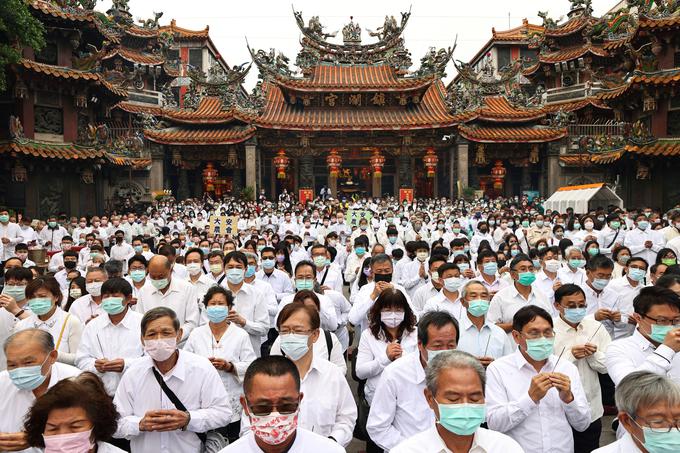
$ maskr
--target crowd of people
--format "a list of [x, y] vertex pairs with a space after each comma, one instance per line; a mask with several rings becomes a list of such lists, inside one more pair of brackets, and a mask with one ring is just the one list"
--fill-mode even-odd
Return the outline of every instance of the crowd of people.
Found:
[[[58, 213], [44, 219], [32, 219], [0, 208], [0, 257], [2, 261], [0, 317], [0, 451], [91, 452], [345, 452], [351, 442], [365, 442], [365, 452], [544, 453], [680, 453], [680, 209], [599, 207], [587, 213], [544, 210], [540, 199], [515, 198], [478, 200], [366, 198], [339, 200], [326, 196], [301, 204], [288, 194], [275, 201], [231, 198], [157, 202], [143, 210], [77, 218]], [[603, 441], [603, 416], [613, 415], [616, 442]]]

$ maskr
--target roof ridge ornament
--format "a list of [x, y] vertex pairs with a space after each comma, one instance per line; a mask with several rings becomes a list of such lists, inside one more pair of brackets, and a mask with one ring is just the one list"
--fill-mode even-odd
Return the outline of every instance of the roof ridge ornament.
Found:
[[361, 36], [362, 30], [358, 22], [355, 24], [353, 20], [353, 16], [350, 16], [350, 22], [343, 27], [342, 31], [343, 37], [343, 41], [345, 45], [361, 45]]

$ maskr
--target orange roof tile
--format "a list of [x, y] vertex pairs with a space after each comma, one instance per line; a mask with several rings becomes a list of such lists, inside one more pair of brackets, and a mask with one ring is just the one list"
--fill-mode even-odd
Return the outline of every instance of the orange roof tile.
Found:
[[559, 37], [566, 36], [579, 31], [583, 29], [588, 23], [592, 19], [582, 16], [576, 16], [571, 18], [566, 22], [554, 28], [546, 28], [544, 33], [546, 37]]
[[162, 109], [161, 115], [178, 123], [191, 124], [221, 124], [228, 123], [235, 120], [239, 120], [246, 123], [254, 121], [258, 116], [254, 114], [248, 114], [232, 108], [225, 110], [222, 101], [216, 97], [203, 97], [200, 102], [197, 110], [183, 109]]
[[19, 66], [31, 71], [42, 74], [59, 78], [77, 80], [92, 81], [108, 90], [118, 97], [127, 97], [127, 91], [105, 80], [101, 74], [76, 70], [76, 69], [39, 63], [35, 61], [26, 59], [20, 59]]
[[117, 55], [131, 62], [136, 63], [155, 66], [156, 65], [161, 65], [165, 63], [165, 58], [162, 56], [143, 53], [127, 48], [120, 47], [113, 50], [102, 58], [104, 60], [109, 59]]
[[539, 108], [529, 109], [521, 108], [517, 108], [512, 105], [505, 96], [492, 96], [484, 99], [484, 105], [478, 112], [478, 118], [482, 120], [494, 122], [511, 122], [535, 120], [545, 116], [545, 112]]
[[170, 25], [161, 26], [159, 29], [159, 32], [169, 32], [173, 34], [176, 40], [178, 39], [182, 40], [201, 39], [201, 40], [209, 38], [209, 26], [202, 30], [191, 30], [177, 26], [176, 24], [176, 20], [172, 18]]
[[107, 160], [115, 165], [132, 167], [134, 169], [139, 169], [137, 170], [145, 169], [152, 164], [152, 160], [147, 158], [139, 158], [123, 157], [108, 153], [107, 152], [105, 156]]
[[522, 69], [522, 75], [527, 76], [536, 73], [541, 66], [541, 62], [536, 62], [536, 63], [532, 65]]
[[658, 29], [665, 28], [672, 28], [676, 27], [680, 25], [680, 16], [675, 16], [656, 19], [644, 16], [641, 16], [639, 22], [638, 27], [641, 29], [650, 29], [654, 28]]
[[611, 108], [597, 98], [595, 97], [592, 97], [574, 101], [567, 101], [559, 103], [552, 103], [543, 107], [542, 110], [546, 113], [555, 113], [559, 111], [570, 112], [576, 111], [586, 107], [591, 106], [602, 109], [610, 110]]
[[624, 149], [628, 152], [640, 155], [651, 156], [680, 156], [680, 139], [660, 139], [655, 142], [647, 145], [627, 145]]
[[250, 125], [246, 127], [214, 128], [197, 128], [174, 127], [158, 130], [144, 130], [145, 138], [158, 143], [172, 145], [184, 145], [188, 144], [203, 145], [217, 145], [241, 143], [254, 136], [256, 129]]
[[464, 125], [459, 125], [459, 133], [466, 139], [476, 142], [499, 143], [540, 143], [552, 141], [560, 139], [567, 135], [567, 128], [529, 127], [472, 127]]
[[74, 159], [72, 160], [94, 159], [104, 156], [104, 151], [93, 148], [84, 147], [70, 143], [49, 143], [29, 140], [23, 142], [11, 141], [0, 142], [0, 153], [10, 153], [21, 154], [35, 157], [67, 160]]
[[266, 87], [267, 99], [265, 110], [257, 121], [257, 125], [264, 128], [303, 130], [364, 130], [368, 129], [389, 130], [398, 130], [421, 129], [452, 126], [458, 121], [457, 117], [450, 115], [444, 101], [444, 87], [440, 80], [429, 86], [422, 98], [420, 103], [408, 109], [394, 109], [382, 107], [345, 107], [317, 109], [313, 108], [302, 109], [287, 103], [279, 86], [267, 83]]
[[409, 78], [397, 77], [395, 70], [391, 66], [385, 65], [332, 65], [322, 64], [316, 66], [311, 78], [279, 78], [276, 83], [289, 89], [319, 92], [332, 90], [337, 92], [371, 90], [377, 90], [389, 92], [424, 88], [433, 82], [434, 78]]
[[575, 190], [596, 189], [601, 188], [606, 184], [604, 183], [593, 183], [589, 184], [586, 184], [570, 186], [566, 186], [558, 188], [557, 191], [571, 191]]
[[617, 49], [621, 47], [622, 47], [629, 42], [629, 37], [625, 37], [620, 39], [615, 40], [607, 41], [602, 46], [605, 51], [609, 51]]
[[508, 30], [501, 31], [497, 31], [492, 27], [492, 39], [495, 41], [521, 41], [528, 40], [529, 36], [534, 33], [543, 33], [545, 29], [543, 26], [532, 24], [525, 18], [523, 21], [522, 25]]
[[608, 164], [612, 163], [620, 158], [626, 151], [616, 151], [600, 154], [596, 154], [591, 156], [591, 161], [596, 164]]
[[82, 9], [76, 9], [68, 11], [51, 2], [43, 0], [32, 0], [28, 4], [35, 9], [39, 10], [45, 14], [50, 15], [57, 18], [75, 21], [86, 22], [93, 22], [93, 13], [90, 11]]
[[680, 81], [680, 69], [672, 69], [670, 70], [664, 70], [655, 72], [645, 73], [636, 71], [630, 81], [632, 83], [636, 83], [657, 85], [661, 85]]
[[150, 105], [137, 104], [125, 101], [123, 101], [114, 106], [120, 109], [129, 113], [144, 113], [151, 114], [157, 116], [161, 116], [163, 110], [159, 107]]
[[573, 60], [581, 57], [587, 53], [590, 53], [594, 55], [603, 57], [608, 56], [608, 52], [601, 46], [595, 45], [583, 45], [579, 46], [569, 47], [552, 52], [539, 54], [539, 61], [543, 63], [555, 63]]
[[569, 154], [567, 155], [563, 155], [559, 157], [560, 163], [566, 166], [591, 166], [591, 154]]
[[144, 28], [138, 25], [132, 25], [124, 29], [125, 33], [131, 36], [137, 37], [146, 38], [154, 37], [158, 35], [159, 29]]

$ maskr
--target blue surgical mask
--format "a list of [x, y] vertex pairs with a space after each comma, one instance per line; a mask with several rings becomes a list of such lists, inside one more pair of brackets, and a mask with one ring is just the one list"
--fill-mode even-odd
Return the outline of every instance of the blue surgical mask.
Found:
[[585, 267], [586, 263], [586, 261], [585, 260], [575, 259], [569, 259], [568, 262], [570, 267], [578, 269], [578, 268], [582, 268]]
[[313, 280], [309, 279], [296, 279], [295, 282], [296, 289], [299, 291], [306, 290], [313, 290], [314, 284]]
[[25, 291], [26, 287], [18, 285], [7, 285], [3, 287], [2, 294], [5, 294], [13, 298], [18, 302], [25, 300]]
[[483, 264], [483, 271], [486, 275], [491, 276], [495, 276], [498, 270], [498, 266], [497, 262], [488, 262]]
[[360, 256], [366, 253], [366, 248], [362, 246], [358, 247], [356, 247], [355, 250], [356, 254]]
[[210, 322], [215, 323], [219, 323], [225, 320], [229, 314], [229, 310], [227, 306], [219, 305], [212, 306], [208, 306], [206, 309], [206, 314]]
[[138, 283], [142, 281], [145, 277], [147, 273], [143, 270], [131, 270], [129, 274], [130, 278], [134, 281], [132, 282]]
[[638, 439], [649, 453], [677, 453], [680, 449], [680, 431], [673, 428], [669, 431], [663, 430], [656, 430], [652, 428], [640, 426], [635, 420], [634, 417], [629, 415], [635, 424], [637, 425], [643, 430], [644, 442]]
[[436, 356], [442, 353], [449, 351], [451, 351], [447, 349], [445, 350], [432, 350], [426, 349], [428, 356], [427, 360], [428, 366]]
[[489, 301], [480, 299], [478, 300], [473, 300], [469, 302], [467, 311], [474, 317], [480, 317], [486, 315], [489, 309], [490, 304]]
[[168, 286], [169, 282], [170, 281], [166, 278], [161, 278], [163, 279], [150, 279], [150, 281], [152, 285], [155, 289], [159, 290], [163, 290], [164, 289]]
[[485, 404], [446, 404], [438, 403], [439, 417], [438, 423], [447, 430], [455, 434], [462, 436], [468, 436], [473, 434], [485, 420], [486, 416], [486, 408]]
[[541, 361], [546, 359], [553, 353], [554, 347], [555, 338], [546, 338], [542, 337], [537, 339], [526, 339], [526, 352], [532, 359], [537, 361]]
[[207, 256], [210, 252], [210, 248], [208, 247], [202, 247], [200, 248], [204, 255], [205, 256]]
[[101, 304], [102, 308], [107, 314], [112, 315], [116, 315], [122, 313], [125, 309], [123, 303], [124, 297], [109, 297], [103, 298]]
[[52, 308], [52, 300], [46, 297], [44, 298], [33, 298], [28, 301], [28, 307], [35, 315], [40, 316], [47, 314]]
[[628, 277], [632, 280], [637, 282], [641, 282], [645, 278], [646, 274], [646, 271], [642, 269], [636, 268], [629, 268], [628, 273]]
[[46, 376], [42, 375], [42, 368], [49, 358], [49, 354], [42, 363], [41, 365], [29, 366], [16, 368], [8, 371], [9, 376], [14, 385], [21, 390], [25, 390], [32, 391], [45, 382]]
[[534, 283], [535, 279], [536, 281], [536, 276], [533, 272], [529, 271], [527, 272], [523, 272], [519, 273], [518, 283], [524, 286], [529, 286]]
[[587, 313], [587, 307], [583, 307], [581, 308], [566, 308], [564, 312], [564, 318], [569, 322], [574, 324], [578, 324], [583, 320]]
[[651, 329], [650, 338], [658, 343], [663, 343], [667, 334], [675, 327], [673, 326], [663, 326], [655, 324], [651, 324]]
[[246, 279], [254, 276], [256, 271], [256, 266], [254, 265], [248, 265], [244, 275]]
[[276, 263], [276, 260], [274, 259], [264, 259], [263, 261], [262, 259], [262, 264], [263, 268], [269, 270], [274, 268]]
[[303, 357], [309, 351], [308, 340], [309, 336], [301, 334], [290, 334], [280, 335], [280, 347], [282, 352], [293, 361], [296, 361]]
[[133, 248], [136, 253], [141, 254], [143, 250], [143, 247], [140, 245], [136, 245], [138, 246], [133, 246]]
[[470, 265], [467, 263], [462, 262], [456, 265], [458, 266], [458, 267], [461, 272], [463, 272], [470, 269]]
[[462, 279], [458, 277], [450, 277], [443, 280], [444, 282], [444, 287], [447, 291], [451, 292], [455, 292], [459, 289], [462, 284]]
[[592, 285], [595, 290], [601, 291], [606, 288], [610, 281], [609, 279], [597, 279], [597, 278], [592, 281]]
[[233, 268], [235, 269], [229, 269], [226, 271], [226, 275], [228, 282], [235, 285], [239, 284], [243, 281], [245, 273], [243, 269]]

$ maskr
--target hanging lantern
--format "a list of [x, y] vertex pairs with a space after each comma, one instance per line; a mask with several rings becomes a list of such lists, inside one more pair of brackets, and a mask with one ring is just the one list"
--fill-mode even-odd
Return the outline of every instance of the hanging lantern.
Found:
[[277, 174], [277, 179], [286, 179], [286, 171], [288, 167], [290, 159], [286, 155], [285, 149], [280, 149], [277, 154], [275, 158], [273, 159], [273, 163], [276, 168]]
[[338, 177], [342, 163], [342, 158], [338, 152], [334, 147], [330, 152], [326, 159], [327, 164], [329, 168], [329, 173], [331, 177]]
[[429, 147], [426, 151], [424, 158], [423, 156], [423, 161], [425, 165], [427, 172], [427, 178], [434, 178], [436, 171], [437, 164], [439, 159], [433, 147]]
[[506, 171], [501, 160], [497, 160], [494, 165], [491, 171], [491, 175], [493, 179], [493, 188], [500, 191], [503, 187], [504, 181], [506, 175]]
[[12, 181], [17, 182], [25, 182], [27, 179], [27, 169], [23, 166], [21, 162], [17, 161], [11, 170], [11, 177]]
[[375, 177], [379, 178], [382, 177], [382, 170], [384, 166], [386, 160], [384, 156], [380, 152], [378, 149], [375, 149], [370, 159], [370, 163], [374, 173]]
[[203, 177], [204, 188], [205, 192], [215, 192], [215, 182], [218, 175], [218, 171], [217, 171], [212, 163], [208, 162], [205, 169], [202, 171]]

